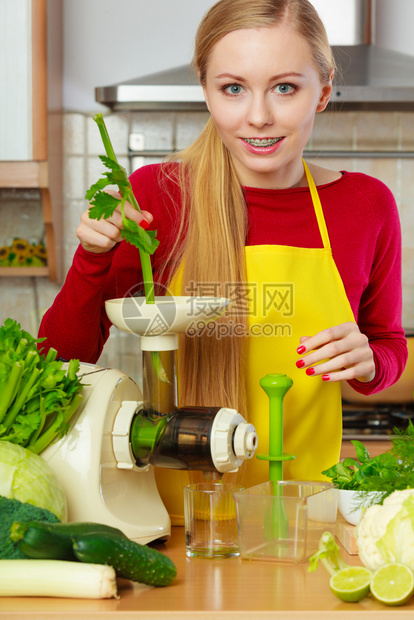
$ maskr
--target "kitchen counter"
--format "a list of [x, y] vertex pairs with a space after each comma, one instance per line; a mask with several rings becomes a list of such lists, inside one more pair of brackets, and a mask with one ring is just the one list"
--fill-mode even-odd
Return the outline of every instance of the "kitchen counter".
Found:
[[[184, 546], [184, 527], [174, 527], [169, 542], [157, 547], [172, 558], [177, 567], [178, 574], [174, 583], [164, 588], [156, 588], [119, 580], [120, 599], [95, 600], [40, 598], [0, 598], [0, 617], [9, 620], [67, 620], [75, 617], [90, 620], [189, 620], [197, 619], [232, 620], [238, 619], [261, 620], [281, 618], [290, 620], [316, 618], [328, 618], [336, 620], [371, 617], [388, 619], [414, 617], [414, 597], [409, 604], [399, 608], [385, 607], [369, 597], [357, 604], [343, 603], [332, 594], [329, 588], [329, 576], [322, 566], [314, 573], [307, 572], [307, 563], [296, 565], [285, 565], [269, 562], [243, 560], [239, 558], [213, 560], [186, 558]], [[358, 556], [350, 556], [342, 549], [343, 559], [350, 564], [360, 564]]]

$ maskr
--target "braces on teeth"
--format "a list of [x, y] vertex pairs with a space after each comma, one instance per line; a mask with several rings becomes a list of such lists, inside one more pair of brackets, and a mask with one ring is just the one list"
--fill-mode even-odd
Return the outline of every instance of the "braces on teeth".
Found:
[[244, 141], [254, 146], [263, 146], [261, 147], [270, 146], [276, 144], [280, 139], [281, 138], [269, 139], [249, 139], [245, 138]]

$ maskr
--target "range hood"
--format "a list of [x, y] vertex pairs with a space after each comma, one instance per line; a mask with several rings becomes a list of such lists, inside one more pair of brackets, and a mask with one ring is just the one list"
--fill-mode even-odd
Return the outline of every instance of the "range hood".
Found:
[[[338, 67], [329, 107], [338, 110], [414, 110], [414, 57], [379, 47], [371, 43], [371, 0], [312, 0], [325, 24]], [[96, 88], [96, 100], [114, 110], [206, 110], [202, 89], [189, 65], [179, 67], [110, 86]], [[342, 45], [343, 41], [352, 43]]]

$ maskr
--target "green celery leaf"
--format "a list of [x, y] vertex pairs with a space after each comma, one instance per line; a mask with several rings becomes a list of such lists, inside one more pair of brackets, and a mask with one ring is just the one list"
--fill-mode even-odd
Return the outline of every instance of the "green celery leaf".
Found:
[[102, 190], [107, 186], [113, 184], [105, 177], [99, 179], [96, 183], [92, 185], [86, 193], [85, 195], [85, 199], [90, 200], [94, 197], [94, 195]]
[[23, 413], [18, 415], [12, 427], [10, 435], [12, 442], [17, 443], [24, 446], [27, 441], [38, 426], [40, 421], [40, 412], [35, 412], [28, 415]]
[[94, 206], [89, 209], [89, 217], [92, 219], [96, 219], [98, 220], [102, 218], [106, 219], [112, 216], [116, 208], [121, 202], [121, 198], [118, 199], [104, 191], [99, 191], [101, 192], [96, 193], [94, 198], [90, 203]]
[[124, 227], [121, 232], [122, 238], [136, 247], [145, 251], [149, 254], [153, 254], [159, 245], [159, 242], [156, 238], [157, 231], [146, 231], [134, 221], [130, 220], [126, 220], [129, 221], [128, 228]]
[[120, 171], [120, 170], [124, 171], [124, 172], [126, 176], [126, 172], [124, 168], [116, 161], [104, 155], [100, 155], [99, 158], [108, 169], [115, 171]]

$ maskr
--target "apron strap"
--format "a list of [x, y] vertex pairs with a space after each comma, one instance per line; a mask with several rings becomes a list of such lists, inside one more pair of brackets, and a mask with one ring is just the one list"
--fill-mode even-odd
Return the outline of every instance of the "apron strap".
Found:
[[310, 191], [315, 212], [324, 248], [329, 249], [331, 248], [329, 236], [328, 231], [326, 225], [322, 207], [314, 180], [305, 161], [302, 159]]

